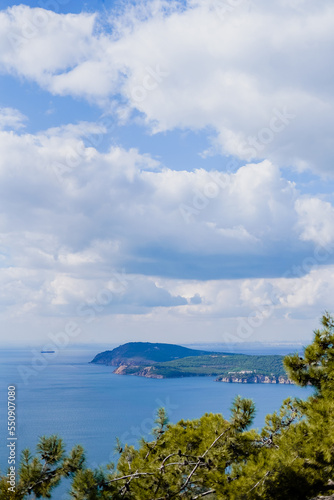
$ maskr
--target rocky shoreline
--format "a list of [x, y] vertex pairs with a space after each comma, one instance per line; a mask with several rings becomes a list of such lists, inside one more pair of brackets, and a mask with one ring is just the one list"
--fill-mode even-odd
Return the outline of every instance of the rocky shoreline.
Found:
[[[125, 364], [121, 365], [113, 371], [114, 374], [123, 375], [132, 375], [144, 377], [149, 378], [161, 379], [164, 378], [163, 376], [158, 374], [152, 373], [153, 366], [143, 367], [135, 367], [132, 365], [123, 365]], [[139, 370], [135, 371], [132, 370], [136, 368]], [[129, 371], [129, 368], [131, 368], [131, 371]]]
[[[238, 373], [230, 374], [226, 376], [218, 376], [215, 380], [219, 382], [232, 383], [273, 384], [293, 384], [295, 383], [286, 377], [282, 376], [274, 377], [276, 376], [268, 376], [252, 373], [254, 372], [240, 372]], [[114, 374], [123, 375], [131, 375], [157, 379], [171, 378], [154, 372], [154, 366], [137, 366], [130, 364], [122, 364], [113, 371]]]
[[97, 354], [90, 363], [103, 364], [111, 367], [117, 375], [130, 375], [156, 379], [171, 378], [179, 378], [199, 376], [207, 376], [211, 379], [227, 383], [280, 384], [291, 384], [283, 365], [283, 356], [277, 355], [252, 355], [210, 351], [204, 351], [171, 344], [140, 342], [131, 342], [119, 346], [112, 350], [108, 350]]
[[277, 377], [273, 376], [267, 376], [255, 374], [251, 376], [247, 377], [243, 377], [237, 374], [233, 375], [223, 376], [216, 377], [216, 381], [230, 383], [246, 383], [277, 384], [294, 384], [294, 382], [286, 377], [282, 376]]

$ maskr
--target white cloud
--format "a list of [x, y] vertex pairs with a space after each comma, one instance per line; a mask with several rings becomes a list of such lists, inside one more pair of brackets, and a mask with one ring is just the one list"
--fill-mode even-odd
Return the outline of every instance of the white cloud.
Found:
[[[176, 255], [206, 256], [210, 255], [231, 256], [273, 256], [278, 253], [298, 252], [306, 247], [303, 242], [312, 239], [308, 235], [312, 232], [322, 238], [321, 231], [329, 235], [333, 226], [332, 205], [317, 198], [301, 198], [294, 184], [283, 178], [279, 168], [268, 161], [257, 164], [249, 164], [230, 174], [223, 174], [200, 169], [193, 172], [171, 170], [164, 167], [148, 155], [140, 155], [136, 149], [125, 150], [115, 146], [105, 153], [101, 153], [91, 146], [86, 147], [80, 136], [102, 131], [96, 125], [87, 123], [53, 129], [33, 135], [0, 132], [1, 159], [0, 166], [2, 216], [0, 220], [2, 232], [14, 239], [14, 245], [25, 245], [26, 254], [12, 252], [12, 257], [20, 261], [30, 259], [42, 262], [47, 266], [103, 261], [110, 255], [118, 266], [156, 249], [155, 261], [161, 266], [164, 259], [172, 261]], [[315, 220], [322, 221], [323, 229], [316, 226]], [[167, 254], [159, 258], [159, 249], [163, 249]], [[34, 247], [38, 253], [33, 257]]]
[[24, 127], [24, 123], [27, 118], [21, 113], [17, 110], [12, 108], [0, 108], [0, 130], [8, 129], [15, 130], [19, 129]]
[[326, 202], [318, 198], [306, 198], [304, 199], [300, 199], [296, 201], [296, 209], [299, 216], [299, 225], [301, 229], [301, 239], [307, 241], [311, 241], [324, 246], [328, 246], [334, 242], [334, 207], [328, 202]]
[[[115, 97], [121, 94], [128, 107], [141, 111], [147, 124], [155, 131], [171, 130], [176, 128], [213, 130], [213, 149], [248, 160], [267, 158], [278, 164], [330, 174], [333, 158], [331, 143], [333, 124], [332, 70], [329, 64], [334, 44], [333, 26], [334, 8], [332, 2], [288, 2], [283, 1], [251, 3], [247, 1], [224, 3], [216, 1], [189, 1], [184, 9], [180, 2], [144, 2], [120, 14], [110, 13], [111, 34], [94, 14], [63, 15], [19, 5], [0, 12], [1, 46], [0, 66], [2, 70], [30, 78], [54, 94], [83, 96], [115, 111]], [[13, 33], [19, 38], [13, 42]]]
[[262, 318], [262, 323], [269, 323], [275, 318], [281, 318], [287, 315], [294, 317], [314, 318], [319, 316], [323, 310], [332, 310], [332, 298], [334, 291], [333, 279], [334, 275], [334, 265], [321, 266], [316, 264], [306, 275], [300, 275], [297, 267], [291, 269], [290, 277], [237, 280], [214, 280], [210, 281], [182, 280], [177, 281], [160, 278], [161, 285], [172, 293], [181, 295], [188, 298], [189, 302], [191, 297], [198, 295], [202, 301], [197, 305], [191, 305], [174, 310], [174, 314], [182, 318], [186, 315], [207, 318], [234, 318], [237, 323], [239, 317], [246, 319], [257, 315]]
[[47, 85], [50, 77], [59, 71], [63, 71], [78, 64], [94, 53], [93, 38], [92, 38], [95, 16], [84, 14], [75, 15], [71, 14], [62, 15], [39, 8], [32, 9], [24, 5], [17, 5], [0, 12], [0, 27], [1, 67], [9, 72], [19, 74], [32, 79], [43, 85]]
[[[81, 123], [52, 129], [34, 135], [2, 131], [0, 135], [1, 236], [0, 243], [2, 292], [0, 301], [4, 314], [14, 317], [27, 314], [59, 316], [78, 315], [80, 304], [96, 303], [96, 315], [148, 314], [164, 306], [177, 317], [232, 318], [245, 317], [275, 295], [275, 318], [287, 313], [310, 315], [306, 308], [318, 315], [321, 308], [330, 306], [332, 269], [328, 267], [331, 256], [313, 258], [313, 262], [306, 262], [305, 255], [311, 255], [315, 244], [332, 244], [334, 221], [332, 205], [316, 197], [301, 197], [294, 184], [284, 179], [278, 167], [267, 161], [242, 167], [235, 173], [225, 174], [215, 171], [196, 170], [192, 172], [169, 170], [147, 155], [140, 155], [137, 150], [114, 147], [104, 153], [85, 146], [81, 136], [104, 132], [94, 124]], [[300, 270], [293, 267], [293, 262], [301, 262]], [[313, 273], [309, 272], [314, 265], [320, 268]], [[206, 280], [213, 277], [234, 279]]]
[[324, 195], [301, 195], [296, 184], [288, 181], [281, 166], [331, 174], [333, 159], [331, 132], [333, 128], [332, 66], [334, 6], [332, 2], [303, 0], [242, 1], [190, 0], [186, 3], [157, 0], [129, 6], [105, 20], [89, 14], [63, 15], [22, 5], [0, 11], [0, 72], [33, 81], [50, 93], [84, 98], [117, 115], [124, 124], [134, 111], [136, 122], [156, 133], [177, 129], [206, 131], [213, 144], [202, 156], [226, 152], [244, 160], [244, 165], [232, 174], [202, 169], [180, 171], [166, 167], [150, 155], [113, 145], [109, 150], [98, 150], [101, 139], [108, 131], [108, 124], [82, 122], [60, 126], [32, 134], [22, 132], [26, 118], [16, 109], [0, 107], [0, 313], [9, 330], [25, 332], [28, 323], [42, 335], [53, 325], [73, 316], [96, 341], [96, 330], [108, 341], [111, 327], [120, 334], [116, 340], [150, 340], [171, 340], [170, 332], [186, 341], [203, 340], [203, 331], [212, 339], [221, 340], [224, 328], [230, 341], [258, 338], [308, 335], [310, 330], [296, 332], [305, 319], [313, 321], [325, 308], [332, 310], [333, 280], [334, 207]]

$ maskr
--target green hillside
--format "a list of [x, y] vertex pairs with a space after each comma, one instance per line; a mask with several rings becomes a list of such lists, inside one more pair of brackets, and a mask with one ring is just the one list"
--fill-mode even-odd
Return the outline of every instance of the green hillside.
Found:
[[140, 365], [146, 365], [150, 363], [154, 363], [167, 362], [183, 358], [211, 354], [218, 354], [206, 351], [191, 349], [181, 346], [172, 344], [162, 343], [136, 342], [131, 342], [122, 345], [110, 351], [105, 351], [97, 355], [91, 362], [95, 363], [116, 366], [123, 364]]
[[[259, 356], [238, 354], [234, 355], [214, 354], [216, 355], [205, 355], [185, 358], [168, 362], [160, 363], [154, 367], [155, 373], [165, 377], [182, 376], [195, 376], [199, 375], [216, 376], [226, 376], [232, 373], [250, 372], [266, 376], [272, 375], [276, 377], [284, 376], [285, 372], [283, 366], [283, 357], [276, 355], [263, 355]], [[243, 377], [247, 378], [250, 374], [244, 373]]]
[[133, 342], [119, 346], [111, 351], [106, 351], [97, 355], [91, 362], [95, 363], [118, 367], [114, 372], [123, 375], [136, 375], [151, 378], [172, 378], [192, 376], [213, 376], [225, 382], [262, 383], [268, 383], [272, 382], [289, 383], [283, 367], [283, 356], [273, 355], [256, 355], [234, 354], [196, 350], [172, 344]]

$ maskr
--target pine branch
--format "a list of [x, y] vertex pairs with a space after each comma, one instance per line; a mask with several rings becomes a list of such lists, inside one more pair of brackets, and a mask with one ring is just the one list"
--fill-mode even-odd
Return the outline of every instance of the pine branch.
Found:
[[135, 473], [120, 477], [118, 477], [108, 481], [105, 483], [103, 484], [107, 485], [111, 484], [111, 483], [126, 479], [131, 478], [142, 476], [154, 475], [154, 473], [146, 472], [135, 472]]
[[189, 483], [191, 478], [194, 474], [200, 465], [203, 461], [205, 457], [209, 452], [222, 437], [230, 430], [231, 430], [232, 426], [230, 426], [218, 436], [207, 449], [199, 458], [195, 466], [186, 479], [186, 480], [179, 490], [174, 496], [179, 493], [186, 488]]
[[263, 477], [246, 493], [248, 494], [254, 490], [261, 482], [265, 480], [265, 479], [270, 473], [270, 471], [267, 471]]
[[26, 494], [26, 493], [30, 495], [34, 488], [39, 485], [42, 484], [47, 481], [54, 478], [61, 469], [62, 468], [58, 468], [53, 471], [49, 471], [45, 473], [44, 474], [45, 477], [25, 488], [22, 493]]
[[194, 497], [193, 498], [192, 500], [196, 500], [196, 499], [204, 497], [210, 494], [215, 493], [215, 490], [213, 489], [211, 489]]

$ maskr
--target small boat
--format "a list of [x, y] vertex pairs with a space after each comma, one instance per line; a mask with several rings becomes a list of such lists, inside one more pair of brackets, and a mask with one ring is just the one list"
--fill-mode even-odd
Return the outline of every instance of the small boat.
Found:
[[53, 350], [42, 350], [39, 352], [44, 353], [55, 353], [55, 351]]

